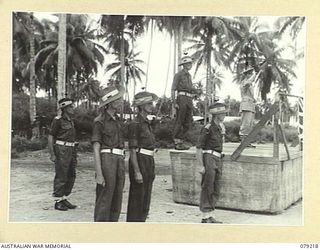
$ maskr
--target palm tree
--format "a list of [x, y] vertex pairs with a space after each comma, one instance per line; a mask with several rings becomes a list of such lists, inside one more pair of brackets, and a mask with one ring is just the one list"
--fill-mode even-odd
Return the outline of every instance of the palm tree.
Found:
[[[22, 80], [26, 81], [26, 77], [23, 73], [27, 67], [30, 71], [29, 78], [29, 89], [30, 93], [29, 108], [30, 121], [33, 122], [35, 121], [36, 113], [36, 79], [34, 61], [35, 57], [36, 43], [36, 38], [39, 38], [40, 32], [36, 32], [36, 30], [44, 31], [41, 25], [38, 21], [34, 19], [33, 13], [29, 13], [15, 12], [13, 15], [13, 36], [14, 40], [13, 53], [14, 60], [13, 71], [13, 84]], [[19, 73], [20, 79], [15, 78], [18, 71]]]
[[[125, 57], [125, 87], [127, 91], [130, 81], [133, 81], [134, 86], [136, 86], [136, 81], [142, 82], [142, 76], [145, 76], [145, 71], [144, 73], [143, 69], [139, 66], [144, 64], [144, 61], [138, 58], [141, 53], [142, 52], [138, 52], [134, 53], [132, 49], [129, 54]], [[111, 79], [115, 80], [119, 82], [121, 79], [121, 62], [117, 53], [115, 53], [116, 57], [116, 61], [110, 64], [105, 68], [105, 72], [109, 72], [112, 71], [111, 75]]]
[[131, 16], [107, 15], [103, 15], [100, 21], [100, 27], [102, 27], [103, 31], [100, 37], [105, 37], [105, 41], [111, 54], [115, 55], [115, 61], [107, 66], [105, 70], [107, 72], [113, 70], [112, 78], [120, 81], [122, 85], [124, 85], [127, 91], [127, 95], [129, 100], [128, 85], [131, 78], [133, 80], [134, 88], [134, 93], [137, 79], [141, 82], [141, 76], [145, 74], [139, 66], [143, 61], [135, 58], [140, 55], [140, 52], [137, 53], [133, 51], [135, 47], [134, 44], [136, 38], [144, 32], [144, 16]]
[[234, 67], [233, 71], [237, 72], [238, 74], [248, 67], [250, 66], [258, 70], [260, 64], [263, 59], [262, 53], [263, 47], [268, 46], [273, 42], [269, 39], [273, 37], [275, 33], [268, 30], [266, 31], [267, 26], [260, 24], [257, 17], [235, 17], [239, 22], [239, 35], [238, 39], [230, 41], [228, 47], [230, 51], [227, 60], [227, 65]]
[[265, 58], [261, 64], [257, 73], [260, 81], [260, 88], [261, 98], [266, 101], [267, 95], [270, 91], [272, 83], [276, 85], [278, 89], [286, 90], [290, 93], [290, 86], [291, 86], [290, 82], [292, 77], [296, 78], [296, 75], [294, 71], [296, 65], [295, 60], [285, 59], [280, 56], [284, 49], [282, 48], [278, 49], [275, 44], [271, 49], [264, 49], [263, 54]]
[[297, 47], [297, 43], [298, 37], [305, 25], [305, 17], [301, 16], [294, 16], [290, 17], [281, 17], [276, 21], [275, 26], [278, 31], [278, 35], [280, 39], [283, 36], [285, 32], [289, 31], [289, 34], [292, 39], [294, 43], [294, 53], [297, 60], [298, 60], [304, 57], [304, 49], [300, 49], [300, 51]]
[[276, 25], [279, 29], [279, 35], [283, 35], [284, 32], [288, 29], [289, 29], [290, 35], [293, 39], [297, 39], [297, 37], [299, 33], [302, 29], [305, 23], [305, 17], [301, 16], [293, 16], [291, 17], [282, 17], [277, 20]]
[[[228, 43], [235, 39], [239, 39], [239, 21], [224, 17], [196, 17], [193, 21], [193, 36], [197, 39], [189, 40], [194, 43], [188, 50], [194, 51], [192, 57], [195, 58], [197, 62], [196, 67], [196, 73], [201, 65], [205, 65], [206, 69], [206, 87], [205, 110], [205, 121], [207, 121], [207, 108], [210, 104], [210, 98], [211, 94], [210, 89], [210, 79], [212, 79], [212, 62], [214, 61], [217, 65], [222, 66], [228, 66], [228, 62], [227, 60], [229, 51], [228, 50]], [[213, 101], [214, 99], [215, 93], [213, 93]], [[215, 92], [215, 87], [213, 87], [213, 91]]]
[[[63, 98], [67, 95], [66, 90], [66, 84], [65, 86], [66, 80], [66, 52], [67, 54], [66, 45], [66, 36], [67, 38], [66, 29], [66, 14], [59, 14], [59, 30], [58, 51], [58, 77], [57, 92], [57, 96], [58, 100], [59, 100]], [[57, 110], [58, 108], [58, 102], [57, 104]]]
[[[107, 53], [104, 47], [94, 41], [95, 37], [95, 30], [86, 25], [88, 21], [88, 16], [84, 15], [67, 15], [66, 35], [66, 64], [65, 66], [67, 70], [66, 79], [67, 86], [66, 87], [66, 92], [70, 92], [73, 88], [70, 84], [70, 80], [75, 76], [78, 78], [83, 78], [88, 79], [98, 72], [98, 62], [101, 66], [104, 61], [104, 57], [103, 53]], [[56, 70], [58, 65], [58, 53], [59, 49], [58, 44], [58, 35], [56, 31], [47, 34], [47, 38], [41, 42], [42, 48], [37, 54], [35, 60], [35, 65], [37, 74], [40, 74], [41, 71], [52, 72], [52, 70]], [[67, 94], [72, 95], [72, 92]], [[56, 76], [56, 73], [52, 74]]]

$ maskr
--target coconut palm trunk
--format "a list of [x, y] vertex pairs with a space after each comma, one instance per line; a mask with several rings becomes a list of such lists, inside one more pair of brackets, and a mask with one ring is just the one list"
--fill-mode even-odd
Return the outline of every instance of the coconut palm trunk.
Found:
[[150, 42], [148, 56], [147, 67], [146, 72], [145, 89], [146, 90], [147, 90], [148, 78], [149, 70], [149, 66], [151, 57], [152, 45], [153, 41], [154, 25], [154, 21], [155, 20], [151, 19], [151, 25]]
[[32, 124], [35, 120], [36, 114], [36, 93], [35, 78], [36, 80], [35, 71], [35, 62], [34, 64], [35, 52], [34, 33], [34, 27], [33, 14], [31, 14], [30, 17], [30, 25], [31, 29], [30, 36], [30, 103], [30, 120]]
[[205, 124], [207, 123], [208, 115], [208, 108], [211, 104], [212, 102], [211, 83], [211, 57], [212, 49], [211, 51], [212, 45], [212, 34], [209, 34], [207, 40], [208, 38], [208, 49], [207, 54], [206, 77], [206, 88], [205, 107]]
[[66, 85], [65, 81], [66, 77], [65, 78], [66, 72], [66, 22], [66, 14], [59, 14], [59, 38], [58, 44], [59, 48], [58, 55], [58, 79], [57, 94], [58, 100], [65, 97], [66, 95]]

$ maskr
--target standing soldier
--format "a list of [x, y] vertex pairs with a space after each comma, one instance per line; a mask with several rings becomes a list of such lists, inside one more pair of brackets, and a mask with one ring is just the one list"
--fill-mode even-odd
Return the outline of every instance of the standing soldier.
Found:
[[222, 162], [223, 140], [222, 129], [220, 125], [223, 121], [227, 112], [225, 104], [220, 103], [216, 103], [209, 106], [209, 111], [212, 115], [212, 120], [210, 124], [208, 124], [202, 128], [197, 147], [197, 159], [201, 174], [202, 174], [201, 188], [200, 203], [200, 210], [203, 215], [202, 223], [222, 223], [215, 219], [214, 212], [217, 200], [219, 199], [221, 183], [220, 185], [222, 170]]
[[149, 211], [151, 198], [152, 186], [155, 176], [154, 152], [155, 148], [155, 138], [151, 128], [150, 123], [147, 118], [147, 115], [151, 114], [154, 108], [153, 102], [157, 100], [157, 95], [147, 92], [140, 92], [135, 95], [134, 100], [134, 104], [138, 109], [138, 113], [134, 121], [129, 125], [128, 132], [130, 154], [129, 167], [129, 171], [130, 185], [128, 206], [127, 213], [127, 222], [145, 222]]
[[[190, 148], [183, 140], [185, 139], [185, 135], [190, 128], [192, 123], [193, 109], [193, 99], [198, 91], [192, 86], [191, 76], [189, 71], [192, 67], [192, 59], [190, 56], [186, 56], [181, 59], [179, 66], [183, 66], [182, 70], [175, 74], [173, 82], [171, 91], [171, 95], [174, 105], [177, 110], [175, 126], [173, 132], [173, 137], [176, 150], [186, 150]], [[175, 95], [177, 90], [177, 96]]]
[[53, 195], [56, 201], [54, 207], [56, 210], [65, 211], [76, 208], [76, 205], [71, 204], [67, 199], [67, 197], [71, 192], [74, 185], [76, 174], [75, 170], [77, 162], [76, 157], [75, 138], [76, 134], [73, 120], [74, 114], [73, 100], [69, 98], [64, 98], [58, 101], [59, 108], [62, 112], [61, 116], [55, 117], [51, 125], [51, 128], [49, 132], [48, 145], [50, 156], [50, 160], [55, 163], [55, 169], [54, 188]]
[[[255, 111], [255, 101], [256, 103], [254, 96], [254, 87], [253, 85], [255, 77], [255, 72], [253, 68], [249, 68], [242, 73], [242, 80], [240, 84], [241, 98], [242, 99], [240, 105], [241, 118], [241, 122], [239, 134], [241, 141], [243, 141], [248, 135], [251, 131], [253, 127], [254, 123]], [[255, 147], [251, 144], [249, 144], [248, 147]]]
[[94, 161], [96, 173], [96, 198], [94, 214], [94, 222], [117, 222], [120, 215], [122, 203], [122, 196], [125, 179], [124, 156], [124, 142], [121, 123], [117, 115], [122, 109], [124, 89], [120, 84], [115, 86], [110, 86], [104, 89], [99, 105], [100, 115], [95, 118], [93, 126], [92, 139], [94, 154]]

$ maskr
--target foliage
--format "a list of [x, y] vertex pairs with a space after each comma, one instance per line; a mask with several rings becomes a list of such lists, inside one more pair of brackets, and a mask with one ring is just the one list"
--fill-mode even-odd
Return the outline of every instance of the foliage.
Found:
[[27, 139], [27, 138], [16, 135], [16, 136], [13, 137], [11, 143], [11, 148], [13, 151], [18, 153], [26, 151], [33, 151], [40, 150], [46, 148], [48, 143], [47, 138], [48, 137], [44, 136], [39, 138], [34, 138], [30, 140]]

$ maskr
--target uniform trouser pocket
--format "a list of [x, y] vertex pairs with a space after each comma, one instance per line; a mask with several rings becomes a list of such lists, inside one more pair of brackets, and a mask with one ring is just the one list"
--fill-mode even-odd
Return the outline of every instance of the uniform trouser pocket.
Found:
[[71, 147], [59, 145], [55, 145], [55, 152], [56, 158], [55, 167], [54, 190], [53, 195], [56, 197], [68, 196], [71, 192], [74, 185], [75, 180], [76, 176], [76, 170], [75, 172], [77, 162], [76, 155], [76, 151], [74, 147]]
[[221, 159], [209, 154], [204, 154], [203, 159], [204, 164], [205, 168], [205, 173], [202, 177], [201, 185], [200, 204], [200, 210], [203, 212], [211, 211], [215, 209], [216, 204], [219, 198], [220, 194], [221, 185], [222, 167]]
[[125, 181], [125, 177], [124, 158], [118, 155], [106, 153], [102, 153], [101, 156], [101, 165], [102, 171], [105, 181], [105, 186], [97, 185], [96, 190], [96, 199], [94, 215], [94, 221], [111, 221], [115, 222], [118, 221], [120, 215], [122, 203], [122, 197], [123, 189]]
[[127, 212], [127, 222], [142, 222], [146, 221], [150, 208], [152, 189], [153, 182], [155, 178], [155, 169], [154, 158], [151, 156], [145, 155], [138, 153], [137, 158], [141, 174], [143, 179], [143, 183], [137, 183], [134, 177], [134, 172], [133, 165], [129, 163], [129, 176], [130, 180], [129, 197]]

